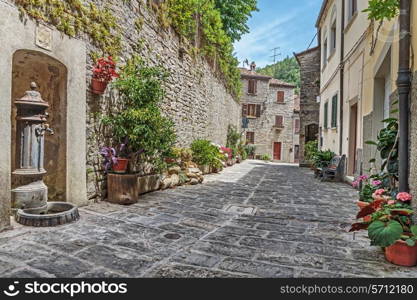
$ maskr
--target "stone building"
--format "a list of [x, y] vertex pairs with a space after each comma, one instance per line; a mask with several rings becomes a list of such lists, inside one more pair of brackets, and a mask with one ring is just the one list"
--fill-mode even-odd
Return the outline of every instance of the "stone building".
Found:
[[260, 74], [255, 71], [256, 66], [253, 63], [250, 70], [243, 68], [241, 70], [241, 76], [243, 84], [242, 109], [242, 116], [248, 120], [248, 128], [245, 129], [246, 143], [253, 144], [256, 146], [256, 155], [259, 157], [266, 155], [275, 161], [290, 163], [298, 162], [299, 156], [299, 137], [300, 121], [295, 105], [295, 86], [265, 75]]
[[318, 136], [320, 104], [317, 100], [320, 93], [320, 47], [316, 47], [297, 54], [294, 54], [300, 66], [301, 79], [300, 98], [300, 165], [305, 165], [309, 162], [305, 162], [305, 144], [309, 142], [318, 140]]
[[[102, 188], [103, 176], [101, 159], [98, 153], [100, 147], [107, 145], [98, 125], [97, 113], [104, 113], [118, 104], [118, 93], [109, 88], [104, 96], [96, 96], [90, 92], [91, 72], [94, 64], [93, 59], [102, 50], [87, 33], [80, 33], [70, 37], [50, 23], [37, 22], [31, 17], [21, 15], [18, 2], [10, 0], [0, 0], [0, 65], [4, 73], [0, 78], [0, 137], [3, 147], [0, 153], [0, 231], [9, 225], [12, 178], [14, 164], [15, 127], [13, 99], [21, 97], [28, 88], [31, 81], [36, 81], [44, 98], [50, 105], [48, 123], [57, 131], [53, 137], [47, 137], [45, 143], [45, 167], [48, 173], [44, 178], [50, 192], [50, 200], [68, 201], [80, 205], [85, 205], [90, 200], [100, 199], [103, 192]], [[116, 1], [86, 0], [83, 5], [96, 4], [98, 11], [106, 6], [120, 27], [121, 50], [119, 56], [120, 66], [133, 55], [138, 54], [151, 65], [161, 65], [171, 73], [165, 84], [166, 96], [161, 106], [164, 114], [170, 117], [175, 123], [179, 146], [186, 146], [199, 137], [209, 139], [219, 144], [226, 144], [228, 125], [240, 126], [241, 122], [241, 107], [226, 89], [224, 83], [205, 59], [196, 57], [187, 52], [185, 44], [173, 29], [161, 27], [156, 13], [148, 4], [148, 0], [128, 1]]]

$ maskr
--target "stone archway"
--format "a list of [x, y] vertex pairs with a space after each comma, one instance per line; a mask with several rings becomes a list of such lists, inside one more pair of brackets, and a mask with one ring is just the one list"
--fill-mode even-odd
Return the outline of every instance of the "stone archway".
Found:
[[[66, 124], [67, 98], [67, 69], [64, 64], [49, 56], [41, 52], [30, 50], [18, 50], [13, 54], [12, 79], [12, 102], [11, 100], [12, 147], [11, 151], [12, 157], [12, 170], [16, 170], [16, 143], [17, 139], [16, 132], [16, 108], [14, 104], [14, 100], [21, 97], [29, 87], [30, 82], [36, 82], [43, 99], [49, 104], [48, 114], [49, 114], [48, 122], [55, 134], [45, 136], [45, 153], [44, 166], [47, 172], [44, 177], [44, 181], [48, 188], [48, 201], [66, 201], [66, 184], [67, 170], [66, 149], [67, 145], [66, 140], [67, 136], [66, 132], [67, 128]], [[12, 188], [16, 188], [19, 185], [17, 176], [12, 176]]]

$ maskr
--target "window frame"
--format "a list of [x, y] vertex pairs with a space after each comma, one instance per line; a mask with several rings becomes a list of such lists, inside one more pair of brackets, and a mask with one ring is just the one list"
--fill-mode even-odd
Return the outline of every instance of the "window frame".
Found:
[[257, 80], [255, 79], [249, 79], [248, 82], [248, 87], [247, 94], [250, 95], [257, 95]]
[[[253, 131], [247, 131], [246, 134], [246, 144], [249, 144], [254, 145], [255, 143], [255, 132]], [[248, 137], [249, 135], [249, 139]]]
[[[276, 102], [279, 104], [281, 104], [285, 103], [285, 91], [279, 90], [281, 91], [277, 91], [276, 96]], [[279, 99], [281, 99], [280, 96], [281, 94], [282, 96], [282, 100]]]
[[331, 129], [336, 129], [338, 125], [338, 106], [339, 104], [338, 97], [339, 99], [338, 94], [335, 94], [332, 98], [331, 118]]

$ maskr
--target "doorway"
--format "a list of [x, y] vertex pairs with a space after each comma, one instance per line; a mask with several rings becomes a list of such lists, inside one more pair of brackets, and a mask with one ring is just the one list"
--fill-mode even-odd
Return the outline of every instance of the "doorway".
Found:
[[348, 169], [348, 173], [349, 177], [354, 175], [356, 171], [357, 153], [357, 134], [358, 112], [358, 104], [356, 103], [350, 107], [350, 118], [349, 139], [349, 156]]
[[282, 143], [280, 142], [275, 142], [274, 145], [274, 160], [281, 160], [282, 150]]

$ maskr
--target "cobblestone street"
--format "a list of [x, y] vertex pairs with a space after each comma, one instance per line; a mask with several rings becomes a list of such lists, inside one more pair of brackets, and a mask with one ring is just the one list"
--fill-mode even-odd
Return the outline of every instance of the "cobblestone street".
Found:
[[220, 174], [207, 176], [204, 185], [181, 187], [176, 189], [152, 193], [142, 197], [140, 203], [124, 207], [102, 203], [81, 209], [81, 220], [76, 223], [48, 229], [39, 229], [20, 227], [0, 234], [0, 277], [376, 277], [417, 277], [417, 269], [400, 268], [386, 263], [381, 250], [375, 247], [370, 247], [364, 233], [353, 235], [346, 232], [357, 211], [356, 192], [346, 184], [334, 183], [322, 183], [314, 179], [310, 170], [296, 167], [251, 161], [227, 169]]

